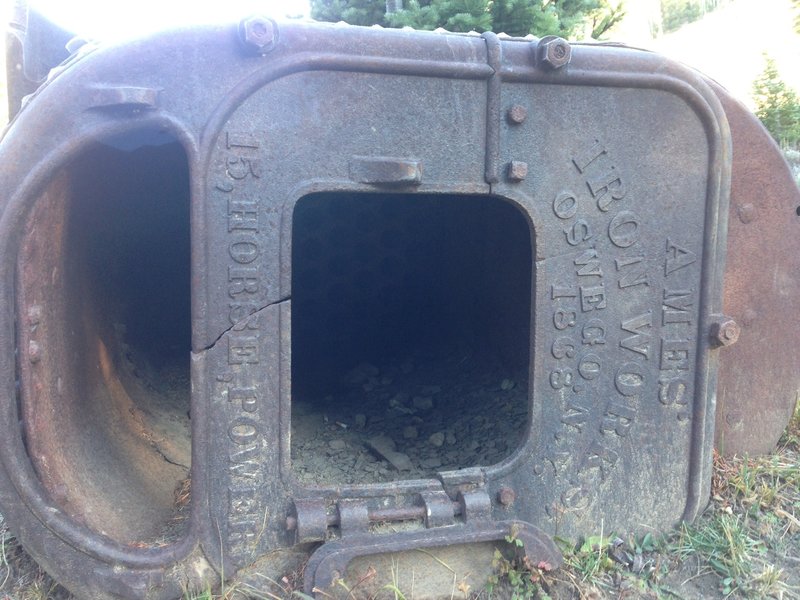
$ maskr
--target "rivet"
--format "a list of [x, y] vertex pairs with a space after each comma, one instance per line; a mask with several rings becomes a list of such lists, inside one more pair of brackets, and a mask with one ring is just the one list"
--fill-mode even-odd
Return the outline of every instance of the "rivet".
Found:
[[526, 178], [528, 171], [528, 166], [526, 162], [518, 161], [512, 161], [508, 164], [507, 173], [508, 179], [513, 182], [520, 182]]
[[28, 351], [29, 361], [34, 364], [40, 361], [41, 355], [41, 349], [39, 345], [35, 340], [29, 341]]
[[508, 109], [507, 114], [507, 119], [509, 123], [514, 124], [522, 124], [526, 120], [527, 116], [527, 110], [523, 105], [515, 104]]
[[738, 207], [738, 215], [741, 222], [745, 224], [748, 224], [756, 220], [758, 216], [757, 210], [753, 204], [747, 203]]
[[510, 506], [514, 503], [516, 495], [514, 490], [508, 486], [502, 486], [498, 492], [498, 499], [501, 504], [506, 507]]

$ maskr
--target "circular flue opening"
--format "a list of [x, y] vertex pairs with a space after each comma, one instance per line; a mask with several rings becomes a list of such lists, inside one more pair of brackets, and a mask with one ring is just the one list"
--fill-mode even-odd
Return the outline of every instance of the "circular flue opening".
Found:
[[52, 500], [76, 520], [120, 542], [141, 546], [163, 545], [177, 540], [184, 528], [189, 496], [190, 436], [190, 278], [189, 173], [186, 153], [178, 141], [166, 132], [146, 130], [105, 140], [88, 148], [59, 173], [34, 206], [27, 224], [19, 270], [22, 292], [21, 321], [31, 326], [20, 333], [41, 350], [36, 363], [23, 365], [22, 409], [26, 419], [26, 443], [35, 467]]

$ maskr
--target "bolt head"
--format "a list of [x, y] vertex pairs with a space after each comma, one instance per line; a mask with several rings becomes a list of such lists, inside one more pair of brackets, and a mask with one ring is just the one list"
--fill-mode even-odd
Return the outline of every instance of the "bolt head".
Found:
[[539, 41], [539, 56], [542, 64], [552, 69], [558, 69], [563, 67], [569, 63], [571, 59], [571, 47], [569, 43], [562, 38], [554, 36], [548, 36]]
[[515, 493], [513, 489], [507, 486], [502, 486], [498, 492], [498, 499], [501, 505], [508, 507], [514, 503], [515, 499]]
[[527, 108], [521, 105], [515, 104], [508, 109], [507, 114], [507, 119], [509, 123], [514, 124], [522, 124], [526, 120], [527, 116]]
[[528, 165], [526, 162], [518, 161], [511, 161], [508, 165], [507, 175], [509, 180], [513, 182], [520, 182], [526, 178], [528, 171]]
[[738, 340], [741, 330], [740, 326], [732, 319], [726, 318], [715, 324], [715, 325], [712, 331], [712, 339], [720, 346], [729, 346], [733, 344]]
[[271, 19], [260, 16], [253, 16], [243, 20], [239, 26], [239, 33], [240, 39], [244, 47], [248, 50], [263, 54], [269, 51], [274, 47], [277, 37], [277, 24]]

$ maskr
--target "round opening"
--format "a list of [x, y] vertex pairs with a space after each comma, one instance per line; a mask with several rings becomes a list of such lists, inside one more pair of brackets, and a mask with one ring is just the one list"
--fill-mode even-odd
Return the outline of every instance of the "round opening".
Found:
[[174, 136], [158, 131], [140, 131], [92, 145], [60, 172], [34, 206], [26, 226], [18, 270], [20, 297], [20, 347], [37, 347], [37, 360], [21, 362], [22, 408], [28, 452], [51, 499], [76, 520], [122, 543], [149, 546], [171, 543], [183, 532], [189, 497], [190, 436], [190, 286], [189, 175], [186, 154]]

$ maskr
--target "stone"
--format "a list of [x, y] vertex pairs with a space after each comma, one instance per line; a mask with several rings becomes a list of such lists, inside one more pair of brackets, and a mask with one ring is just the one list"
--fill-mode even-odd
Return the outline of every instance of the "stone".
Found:
[[403, 430], [403, 437], [406, 439], [414, 439], [418, 437], [418, 432], [416, 427], [412, 426], [406, 426]]
[[399, 471], [409, 471], [413, 470], [413, 465], [407, 455], [396, 451], [394, 441], [387, 436], [381, 435], [370, 438], [366, 444], [375, 452], [387, 461], [393, 467]]
[[412, 400], [412, 404], [415, 409], [422, 410], [429, 410], [433, 408], [433, 402], [432, 398], [425, 396], [415, 396]]
[[429, 441], [432, 445], [436, 447], [440, 447], [444, 444], [445, 438], [445, 434], [441, 432], [436, 432], [429, 437]]

